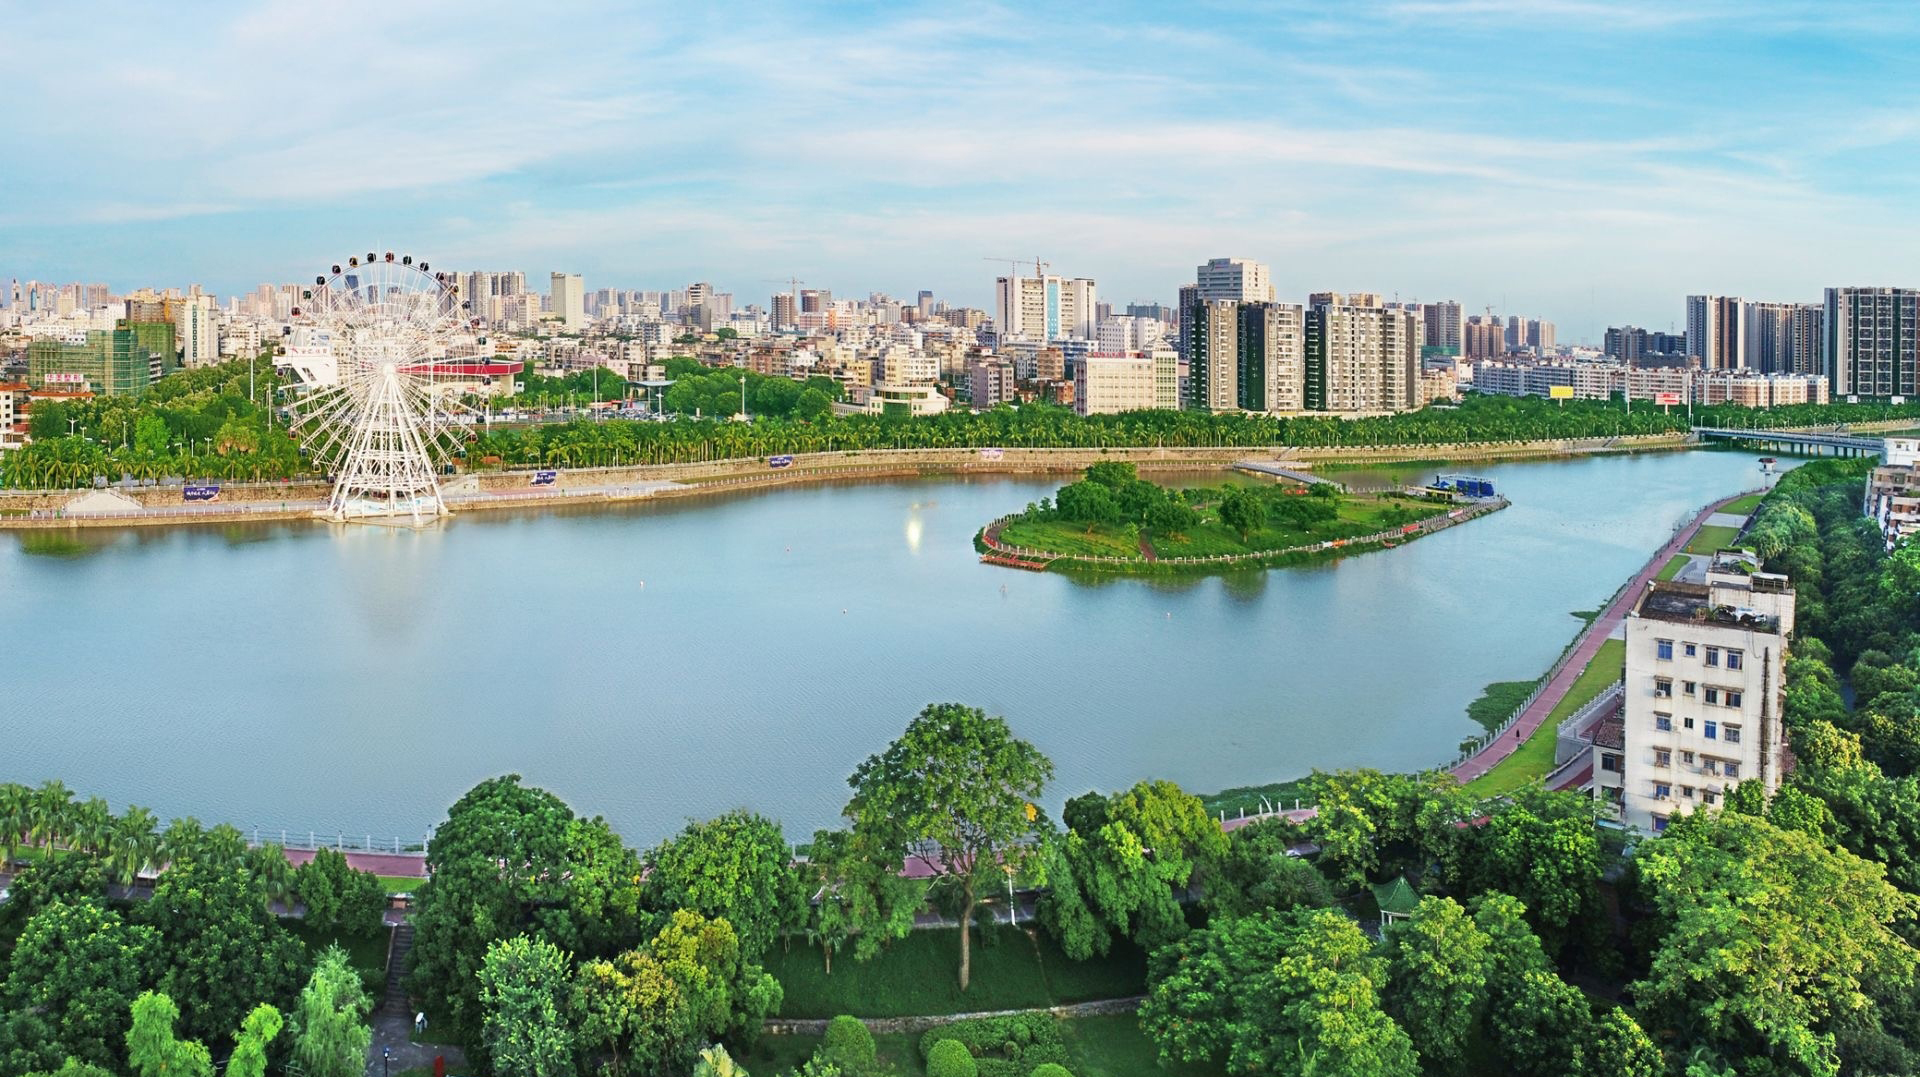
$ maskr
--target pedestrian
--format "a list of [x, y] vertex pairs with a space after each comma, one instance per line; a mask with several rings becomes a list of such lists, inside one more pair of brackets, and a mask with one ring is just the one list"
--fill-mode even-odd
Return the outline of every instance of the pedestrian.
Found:
[[1519, 730], [1516, 727], [1514, 734], [1516, 741], [1518, 741], [1521, 735]]
[[427, 1019], [424, 1012], [417, 1012], [414, 1023], [416, 1036], [423, 1034], [427, 1025]]

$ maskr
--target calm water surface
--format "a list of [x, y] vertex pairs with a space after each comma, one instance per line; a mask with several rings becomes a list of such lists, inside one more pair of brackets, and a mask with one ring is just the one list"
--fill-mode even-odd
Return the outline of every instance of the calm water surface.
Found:
[[973, 479], [821, 486], [608, 510], [465, 516], [426, 532], [300, 524], [84, 533], [75, 541], [0, 535], [0, 780], [61, 779], [80, 792], [254, 828], [416, 839], [474, 781], [511, 770], [612, 821], [635, 844], [650, 843], [692, 819], [744, 805], [784, 820], [791, 835], [831, 823], [846, 798], [845, 776], [930, 701], [962, 700], [1002, 715], [1057, 762], [1052, 800], [1159, 776], [1199, 791], [1299, 776], [1314, 767], [1413, 768], [1443, 762], [1475, 727], [1462, 710], [1488, 681], [1534, 678], [1580, 627], [1569, 612], [1598, 606], [1700, 503], [1762, 482], [1752, 455], [1701, 452], [1484, 466], [1514, 507], [1402, 548], [1329, 565], [1186, 582], [1085, 582], [980, 565], [969, 541], [982, 522], [1052, 492], [1057, 480]]

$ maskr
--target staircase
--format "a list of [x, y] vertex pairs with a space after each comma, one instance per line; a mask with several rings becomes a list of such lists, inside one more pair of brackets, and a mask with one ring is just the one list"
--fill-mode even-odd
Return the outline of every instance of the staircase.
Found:
[[407, 968], [407, 958], [413, 943], [414, 927], [409, 923], [403, 923], [392, 928], [387, 965], [387, 986], [381, 1009], [385, 1012], [399, 1015], [411, 1022], [413, 1014], [404, 985], [404, 980]]

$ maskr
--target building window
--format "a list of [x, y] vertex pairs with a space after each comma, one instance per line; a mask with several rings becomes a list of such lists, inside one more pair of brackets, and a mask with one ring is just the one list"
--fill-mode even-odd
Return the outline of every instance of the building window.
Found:
[[1703, 803], [1710, 806], [1716, 803], [1718, 796], [1713, 790], [1707, 790], [1702, 793]]
[[1681, 796], [1686, 799], [1692, 799], [1695, 794], [1695, 789], [1691, 786], [1681, 786]]
[[1687, 642], [1683, 644], [1683, 654], [1687, 657], [1695, 657], [1697, 652], [1696, 644], [1691, 642]]
[[1735, 761], [1727, 761], [1722, 764], [1722, 771], [1725, 777], [1736, 779], [1740, 777], [1740, 764]]
[[1654, 750], [1654, 765], [1660, 767], [1669, 767], [1671, 764], [1671, 750], [1661, 749]]
[[1652, 828], [1655, 833], [1663, 832], [1667, 828], [1668, 822], [1668, 816], [1656, 814], [1651, 817]]
[[1704, 664], [1710, 667], [1714, 667], [1720, 665], [1720, 650], [1716, 647], [1707, 647], [1705, 653]]
[[1657, 713], [1654, 717], [1654, 727], [1656, 731], [1663, 732], [1671, 732], [1673, 728], [1671, 715]]
[[1704, 701], [1708, 704], [1718, 704], [1720, 701], [1720, 689], [1712, 687], [1707, 687], [1704, 693]]
[[1671, 786], [1667, 783], [1657, 782], [1653, 784], [1653, 794], [1656, 799], [1667, 799], [1671, 797]]
[[1706, 739], [1718, 739], [1718, 723], [1713, 720], [1707, 720], [1704, 724], [1704, 735]]
[[1691, 766], [1695, 763], [1695, 754], [1691, 751], [1682, 751], [1682, 760], [1683, 764]]
[[1600, 762], [1601, 770], [1609, 772], [1618, 773], [1623, 772], [1623, 763], [1622, 756], [1617, 753], [1602, 753]]
[[1683, 728], [1687, 730], [1691, 730], [1695, 728], [1695, 719], [1689, 716], [1683, 718]]
[[1742, 705], [1743, 697], [1741, 691], [1730, 690], [1726, 692], [1725, 705], [1736, 709]]
[[1671, 698], [1673, 694], [1673, 683], [1671, 679], [1665, 678], [1655, 678], [1654, 695], [1658, 698]]
[[1673, 641], [1668, 639], [1660, 639], [1656, 641], [1656, 655], [1659, 660], [1671, 660], [1673, 657]]
[[1738, 670], [1743, 668], [1743, 652], [1736, 650], [1728, 650], [1726, 653], [1726, 668], [1730, 670]]
[[1696, 694], [1697, 684], [1691, 681], [1685, 681], [1683, 684], [1683, 691], [1685, 695], [1692, 696]]
[[1737, 725], [1729, 724], [1722, 727], [1723, 739], [1729, 743], [1740, 743], [1742, 727]]

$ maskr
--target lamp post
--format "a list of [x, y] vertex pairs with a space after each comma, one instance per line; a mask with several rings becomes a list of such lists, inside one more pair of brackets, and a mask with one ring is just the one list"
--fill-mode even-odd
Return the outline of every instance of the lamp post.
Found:
[[741, 374], [739, 379], [741, 390], [741, 413], [744, 418], [750, 418], [747, 408], [746, 385], [746, 380], [744, 374]]

